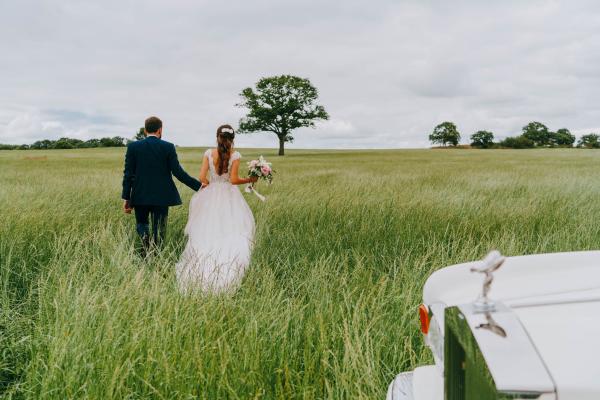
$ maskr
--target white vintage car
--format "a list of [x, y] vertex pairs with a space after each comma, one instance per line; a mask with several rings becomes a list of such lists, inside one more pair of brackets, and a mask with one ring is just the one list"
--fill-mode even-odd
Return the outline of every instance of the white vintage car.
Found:
[[426, 282], [423, 295], [424, 304], [419, 307], [421, 327], [425, 342], [433, 353], [435, 365], [420, 367], [411, 372], [402, 373], [389, 385], [387, 400], [485, 400], [489, 399], [600, 400], [600, 251], [566, 253], [546, 254], [504, 258], [495, 251], [482, 261], [449, 266], [433, 273]]

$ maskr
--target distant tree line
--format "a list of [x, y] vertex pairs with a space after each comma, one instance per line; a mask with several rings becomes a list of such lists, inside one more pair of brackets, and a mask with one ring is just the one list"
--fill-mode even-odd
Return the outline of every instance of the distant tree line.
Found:
[[[491, 131], [482, 130], [478, 131], [471, 135], [471, 147], [486, 149], [491, 148], [512, 148], [516, 149], [535, 148], [571, 148], [575, 145], [576, 137], [566, 128], [562, 128], [555, 131], [551, 131], [543, 124], [534, 120], [522, 128], [521, 135], [506, 138], [498, 142], [494, 142], [494, 135]], [[439, 144], [443, 146], [456, 146], [460, 143], [461, 136], [455, 124], [447, 121], [436, 126], [433, 131], [429, 136], [429, 140], [434, 144]], [[581, 136], [576, 145], [579, 148], [600, 148], [600, 135], [593, 133]]]
[[96, 139], [90, 139], [85, 141], [77, 139], [68, 138], [64, 137], [57, 140], [43, 140], [37, 141], [30, 145], [25, 144], [21, 145], [16, 145], [0, 144], [0, 150], [28, 150], [32, 149], [36, 150], [55, 149], [76, 149], [87, 148], [110, 147], [124, 147], [129, 143], [136, 140], [141, 140], [145, 138], [145, 132], [144, 127], [140, 127], [131, 140], [119, 136]]
[[123, 147], [132, 141], [144, 139], [145, 137], [145, 132], [143, 127], [137, 131], [132, 139], [127, 139], [119, 136], [96, 139], [90, 139], [85, 141], [77, 139], [68, 138], [64, 137], [57, 140], [43, 140], [37, 141], [30, 145], [25, 144], [21, 145], [16, 145], [0, 144], [0, 150], [28, 150], [32, 149], [36, 150], [57, 149], [76, 149], [87, 148], [110, 147]]
[[83, 140], [64, 137], [57, 140], [41, 140], [37, 141], [32, 144], [14, 145], [0, 144], [0, 150], [27, 150], [32, 149], [36, 150], [59, 149], [75, 149], [86, 148], [109, 147], [124, 147], [128, 143], [127, 139], [117, 136], [113, 137], [108, 137], [97, 139], [92, 139], [84, 141]]

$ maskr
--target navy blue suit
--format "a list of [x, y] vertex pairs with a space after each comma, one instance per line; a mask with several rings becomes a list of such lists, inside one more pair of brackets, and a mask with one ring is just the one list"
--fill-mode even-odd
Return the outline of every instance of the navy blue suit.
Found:
[[149, 216], [152, 217], [153, 227], [153, 239], [157, 245], [162, 239], [166, 229], [166, 222], [169, 206], [181, 205], [182, 201], [172, 178], [173, 175], [180, 181], [197, 192], [201, 186], [200, 182], [186, 173], [179, 163], [175, 147], [173, 144], [153, 136], [149, 136], [143, 140], [132, 142], [127, 147], [124, 170], [122, 198], [129, 201], [135, 211], [138, 234], [142, 237], [144, 248], [149, 247]]
[[200, 182], [186, 173], [179, 163], [175, 147], [173, 144], [153, 136], [148, 136], [145, 140], [131, 142], [127, 147], [124, 171], [122, 198], [130, 201], [132, 206], [140, 205], [167, 206], [181, 205], [182, 201], [173, 180], [172, 175], [193, 190], [198, 191], [201, 186]]

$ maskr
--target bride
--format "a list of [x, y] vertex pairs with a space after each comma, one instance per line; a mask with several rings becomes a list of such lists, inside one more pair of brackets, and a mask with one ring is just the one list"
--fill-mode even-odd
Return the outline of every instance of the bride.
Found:
[[189, 207], [189, 216], [185, 231], [188, 241], [180, 260], [176, 267], [176, 276], [179, 287], [182, 292], [197, 290], [209, 292], [223, 292], [238, 286], [250, 261], [251, 250], [253, 243], [255, 224], [253, 214], [236, 185], [256, 182], [257, 177], [239, 178], [238, 173], [241, 156], [239, 152], [233, 150], [234, 130], [230, 125], [221, 125], [217, 131], [217, 148], [207, 150], [204, 154], [200, 175], [202, 189], [192, 196]]

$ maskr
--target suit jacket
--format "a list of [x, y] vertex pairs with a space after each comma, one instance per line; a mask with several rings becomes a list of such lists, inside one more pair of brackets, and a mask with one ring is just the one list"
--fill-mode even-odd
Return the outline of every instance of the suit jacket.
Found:
[[122, 198], [131, 202], [132, 206], [139, 205], [172, 206], [183, 204], [172, 177], [172, 174], [180, 181], [195, 191], [199, 190], [201, 186], [200, 182], [187, 174], [179, 163], [175, 147], [173, 144], [153, 136], [149, 136], [143, 140], [130, 143], [127, 147], [124, 171]]

